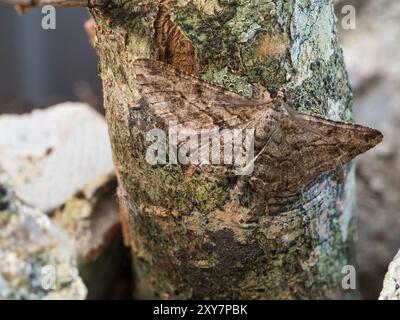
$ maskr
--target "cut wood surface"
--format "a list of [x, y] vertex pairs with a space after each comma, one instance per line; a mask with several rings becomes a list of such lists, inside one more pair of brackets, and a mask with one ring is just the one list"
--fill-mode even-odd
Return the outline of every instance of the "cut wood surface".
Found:
[[25, 115], [4, 115], [0, 117], [0, 163], [15, 182], [17, 192], [30, 204], [46, 212], [50, 211], [64, 203], [86, 185], [95, 180], [110, 174], [114, 171], [111, 153], [111, 148], [105, 122], [102, 116], [96, 112], [87, 105], [78, 103], [65, 103], [43, 110], [37, 110]]
[[[117, 183], [111, 158], [111, 149], [106, 125], [103, 117], [85, 104], [65, 103], [45, 110], [38, 110], [26, 115], [9, 115], [0, 117], [0, 132], [4, 133], [0, 139], [0, 161], [7, 169], [17, 183], [19, 192], [28, 202], [45, 210], [52, 217], [52, 221], [68, 233], [74, 242], [77, 255], [77, 265], [82, 278], [88, 288], [88, 299], [101, 299], [114, 297], [113, 288], [122, 276], [126, 276], [124, 288], [132, 288], [132, 281], [129, 277], [130, 273], [120, 275], [124, 263], [129, 265], [129, 258], [123, 245], [116, 195]], [[130, 296], [131, 292], [124, 297]]]

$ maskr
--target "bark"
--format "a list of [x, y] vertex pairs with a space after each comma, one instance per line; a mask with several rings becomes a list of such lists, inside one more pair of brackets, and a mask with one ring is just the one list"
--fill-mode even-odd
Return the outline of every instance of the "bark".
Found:
[[134, 253], [140, 288], [146, 287], [149, 293], [162, 298], [241, 298], [245, 299], [322, 298], [336, 298], [341, 296], [342, 267], [348, 263], [353, 241], [354, 189], [354, 177], [351, 164], [321, 176], [301, 192], [288, 198], [282, 198], [272, 211], [267, 211], [261, 196], [250, 190], [239, 195], [236, 191], [236, 179], [211, 179], [196, 171], [177, 166], [152, 167], [145, 160], [147, 144], [145, 128], [139, 126], [142, 118], [156, 122], [139, 105], [140, 100], [130, 68], [135, 58], [152, 58], [172, 64], [211, 82], [242, 94], [256, 98], [262, 86], [274, 93], [280, 90], [284, 91], [292, 107], [302, 112], [319, 114], [331, 119], [351, 121], [352, 98], [336, 33], [333, 3], [329, 0], [286, 0], [265, 1], [248, 0], [124, 1], [114, 0], [107, 9], [91, 9], [96, 25], [97, 41], [96, 46], [100, 57], [106, 113], [119, 183], [119, 192], [122, 209], [128, 216], [131, 246]]

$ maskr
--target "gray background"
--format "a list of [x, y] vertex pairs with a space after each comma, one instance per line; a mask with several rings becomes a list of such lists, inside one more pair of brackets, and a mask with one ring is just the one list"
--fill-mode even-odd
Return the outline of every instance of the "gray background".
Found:
[[83, 87], [87, 94], [94, 96], [101, 102], [101, 84], [97, 74], [97, 57], [90, 45], [83, 26], [88, 17], [88, 12], [85, 8], [71, 9], [60, 9], [56, 11], [56, 30], [42, 30], [41, 21], [44, 16], [38, 8], [24, 15], [17, 14], [12, 7], [0, 6], [0, 113], [18, 113], [64, 101], [77, 101], [82, 100], [79, 88]]

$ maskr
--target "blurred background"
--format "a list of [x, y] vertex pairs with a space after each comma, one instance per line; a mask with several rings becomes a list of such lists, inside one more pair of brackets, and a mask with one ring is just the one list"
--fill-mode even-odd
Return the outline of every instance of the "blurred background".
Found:
[[[0, 6], [0, 161], [15, 182], [17, 191], [32, 204], [51, 216], [55, 224], [60, 226], [79, 243], [77, 261], [78, 267], [91, 298], [114, 298], [129, 297], [130, 287], [125, 286], [130, 275], [129, 254], [124, 246], [119, 224], [115, 195], [116, 182], [113, 173], [110, 152], [102, 149], [94, 149], [91, 141], [96, 141], [109, 148], [105, 123], [101, 117], [102, 109], [101, 84], [97, 74], [97, 59], [83, 27], [89, 15], [85, 9], [67, 9], [57, 10], [57, 30], [43, 31], [40, 22], [43, 16], [38, 9], [21, 17], [12, 7]], [[400, 0], [335, 0], [339, 34], [343, 45], [346, 64], [354, 93], [354, 114], [356, 122], [379, 129], [385, 134], [385, 142], [374, 151], [359, 157], [357, 170], [358, 184], [358, 239], [356, 252], [358, 281], [357, 285], [362, 299], [377, 299], [382, 288], [383, 280], [389, 264], [400, 248], [400, 99]], [[59, 138], [35, 150], [27, 147], [33, 142], [26, 137], [14, 144], [3, 142], [19, 131], [24, 136], [28, 127], [36, 128], [49, 119], [61, 125], [41, 134]], [[3, 115], [27, 113], [34, 109], [43, 108], [65, 101], [78, 102], [72, 114], [66, 113], [62, 106], [53, 112], [28, 116], [23, 125], [17, 124], [16, 117]], [[71, 139], [71, 146], [81, 145], [81, 149], [68, 146], [65, 136], [71, 137], [77, 128], [65, 125], [65, 118], [75, 116], [87, 124], [90, 119], [95, 119], [91, 133], [77, 134], [78, 139]], [[68, 164], [57, 177], [73, 188], [60, 190], [58, 180], [49, 185], [44, 183], [52, 157], [57, 164], [63, 159]], [[342, 20], [345, 15], [342, 10], [345, 5], [352, 5], [356, 11], [356, 29], [342, 29]], [[119, 268], [120, 279], [108, 279], [104, 274], [110, 274], [110, 268]], [[90, 267], [105, 271], [96, 279], [89, 279]], [[65, 217], [72, 212], [79, 216], [73, 224]], [[108, 262], [110, 258], [119, 260], [120, 264], [110, 266]], [[82, 177], [71, 179], [71, 171], [75, 171]], [[82, 288], [74, 293], [78, 298], [84, 295]], [[82, 168], [81, 162], [91, 163], [90, 167]], [[89, 240], [93, 245], [89, 248], [85, 245]], [[100, 165], [96, 159], [105, 159]], [[99, 279], [104, 288], [98, 288]], [[27, 174], [34, 166], [33, 174]], [[70, 156], [72, 152], [80, 155]], [[31, 135], [37, 135], [35, 129]], [[2, 286], [0, 278], [0, 296]], [[85, 236], [82, 240], [82, 229]]]
[[[0, 210], [7, 209], [0, 223], [0, 299], [42, 299], [46, 298], [91, 299], [128, 299], [132, 297], [132, 270], [129, 251], [123, 243], [116, 196], [116, 183], [107, 129], [103, 116], [101, 82], [98, 76], [98, 59], [83, 25], [90, 17], [86, 8], [66, 8], [56, 11], [56, 30], [44, 30], [40, 24], [44, 16], [38, 8], [24, 15], [18, 14], [12, 6], [0, 5]], [[57, 291], [44, 290], [42, 284], [33, 279], [43, 279], [43, 271], [53, 268], [58, 271], [53, 280], [57, 285]], [[14, 223], [13, 214], [18, 214], [21, 223]], [[11, 178], [9, 189], [4, 173]], [[20, 202], [22, 198], [28, 205]]]
[[23, 15], [17, 13], [12, 6], [0, 5], [0, 38], [2, 42], [0, 49], [0, 112], [19, 113], [65, 101], [83, 101], [95, 104], [96, 109], [101, 103], [101, 83], [97, 73], [97, 60], [95, 52], [91, 47], [83, 27], [84, 22], [88, 19], [89, 15], [85, 8], [68, 8], [56, 11], [57, 30], [42, 30], [41, 21], [44, 16], [38, 9]]

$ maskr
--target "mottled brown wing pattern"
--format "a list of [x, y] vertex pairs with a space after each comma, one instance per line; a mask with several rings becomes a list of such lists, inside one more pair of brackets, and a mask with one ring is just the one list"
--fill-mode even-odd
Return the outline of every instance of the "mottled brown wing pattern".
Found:
[[193, 130], [206, 129], [231, 128], [246, 125], [247, 122], [252, 121], [257, 118], [256, 114], [266, 109], [266, 106], [270, 101], [259, 102], [242, 96], [224, 89], [207, 83], [164, 63], [146, 59], [139, 59], [134, 62], [133, 67], [133, 72], [139, 87], [139, 91], [146, 99], [152, 112], [157, 116], [161, 117], [167, 123], [175, 122]]
[[314, 116], [298, 113], [294, 116], [288, 112], [286, 107], [282, 104], [282, 118], [263, 149], [257, 160], [253, 175], [250, 180], [255, 187], [270, 194], [291, 195], [310, 183], [321, 173], [333, 170], [347, 163], [360, 154], [372, 148], [381, 142], [383, 137], [379, 131], [359, 125], [333, 121]]
[[[149, 110], [168, 124], [173, 122], [194, 130], [209, 129], [244, 128], [250, 126], [255, 129], [255, 147], [254, 170], [250, 177], [245, 177], [253, 187], [271, 195], [289, 195], [295, 193], [315, 179], [321, 173], [335, 169], [378, 144], [382, 139], [382, 134], [376, 130], [357, 125], [327, 120], [319, 117], [293, 112], [281, 99], [256, 101], [207, 83], [164, 63], [142, 59], [134, 62], [133, 70], [140, 92], [147, 101]], [[215, 170], [219, 175], [232, 175], [233, 170]]]

